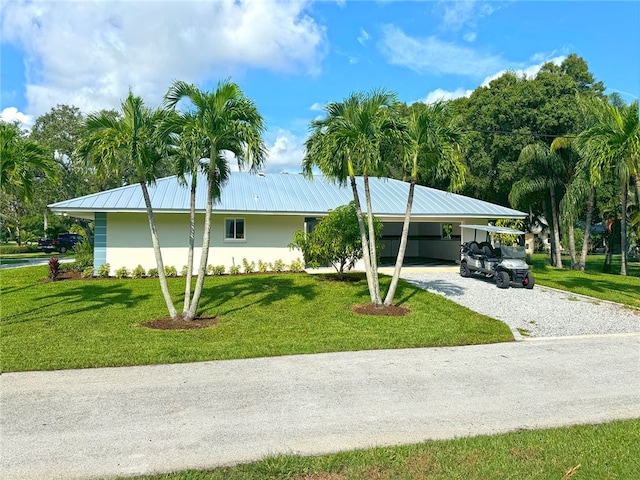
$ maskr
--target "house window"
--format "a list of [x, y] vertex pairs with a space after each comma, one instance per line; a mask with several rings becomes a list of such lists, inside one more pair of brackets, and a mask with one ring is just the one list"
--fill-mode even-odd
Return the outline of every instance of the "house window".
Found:
[[245, 240], [245, 230], [244, 219], [240, 218], [235, 218], [231, 219], [225, 219], [225, 240]]

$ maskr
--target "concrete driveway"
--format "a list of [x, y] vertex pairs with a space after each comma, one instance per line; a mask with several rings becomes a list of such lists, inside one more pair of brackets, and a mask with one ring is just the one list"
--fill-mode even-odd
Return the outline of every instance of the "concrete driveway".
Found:
[[534, 339], [524, 342], [464, 347], [354, 352], [156, 366], [45, 372], [8, 373], [0, 376], [2, 397], [0, 423], [2, 439], [1, 468], [3, 479], [87, 478], [172, 471], [189, 468], [206, 468], [258, 459], [276, 453], [316, 454], [380, 445], [404, 444], [452, 437], [503, 432], [518, 429], [601, 422], [640, 417], [640, 334]]

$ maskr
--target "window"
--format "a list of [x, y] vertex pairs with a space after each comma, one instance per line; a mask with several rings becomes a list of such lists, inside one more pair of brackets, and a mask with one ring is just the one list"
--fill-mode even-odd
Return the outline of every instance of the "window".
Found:
[[446, 224], [442, 224], [442, 238], [446, 240], [452, 240], [453, 226], [453, 225], [449, 223], [444, 223]]
[[225, 219], [225, 240], [245, 240], [244, 219], [240, 218], [233, 219]]

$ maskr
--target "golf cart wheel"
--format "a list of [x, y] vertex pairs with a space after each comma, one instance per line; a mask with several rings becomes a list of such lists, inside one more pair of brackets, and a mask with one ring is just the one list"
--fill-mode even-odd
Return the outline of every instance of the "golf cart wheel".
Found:
[[66, 253], [67, 249], [65, 246], [61, 246], [59, 249], [59, 252], [62, 253]]
[[461, 263], [460, 266], [460, 274], [461, 276], [466, 278], [471, 276], [471, 271], [468, 266], [467, 263]]
[[533, 289], [535, 284], [535, 280], [533, 275], [529, 272], [528, 272], [525, 278], [522, 283], [525, 289]]
[[505, 289], [509, 288], [510, 282], [510, 278], [508, 273], [504, 271], [498, 271], [500, 272], [496, 272], [496, 284], [498, 288]]

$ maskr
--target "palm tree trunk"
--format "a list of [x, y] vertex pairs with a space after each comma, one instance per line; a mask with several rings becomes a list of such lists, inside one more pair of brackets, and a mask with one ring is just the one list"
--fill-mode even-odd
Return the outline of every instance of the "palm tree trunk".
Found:
[[401, 240], [398, 252], [394, 272], [389, 289], [383, 303], [388, 306], [392, 304], [396, 291], [405, 255], [408, 238], [412, 205], [416, 181], [416, 177], [412, 175], [410, 181], [410, 185], [405, 215], [401, 237]]
[[189, 244], [185, 285], [185, 295], [183, 309], [183, 315], [187, 314], [190, 307], [193, 263], [195, 236], [195, 215], [196, 193], [196, 181], [193, 175], [197, 175], [197, 171], [192, 172], [190, 198], [190, 214], [189, 237]]
[[368, 175], [363, 175], [365, 191], [365, 198], [367, 206], [368, 227], [369, 233], [369, 238], [370, 260], [375, 297], [374, 302], [375, 305], [381, 305], [382, 303], [380, 293], [378, 273], [377, 258], [374, 221], [371, 202], [371, 198], [368, 179]]
[[146, 183], [145, 181], [140, 182], [142, 190], [148, 217], [149, 224], [156, 263], [161, 290], [169, 312], [170, 317], [174, 320], [177, 316], [177, 311], [172, 301], [168, 286], [167, 279], [164, 268], [159, 240], [152, 207]]
[[553, 242], [555, 246], [554, 252], [554, 266], [557, 268], [562, 268], [562, 260], [560, 248], [561, 248], [559, 230], [559, 221], [556, 201], [554, 187], [550, 188], [551, 204], [551, 209], [553, 229]]
[[589, 247], [590, 236], [590, 232], [592, 223], [593, 211], [595, 199], [595, 188], [591, 186], [587, 202], [586, 218], [585, 225], [585, 229], [581, 254], [580, 260], [578, 268], [584, 272], [586, 265], [586, 259]]
[[213, 201], [213, 188], [215, 171], [210, 169], [215, 167], [210, 165], [207, 182], [207, 201], [205, 211], [204, 227], [201, 256], [196, 284], [191, 303], [186, 319], [191, 320], [195, 319], [199, 303], [202, 293], [210, 244], [210, 239], [211, 221]]
[[628, 192], [628, 179], [624, 179], [621, 190], [621, 240], [620, 238], [621, 246], [621, 268], [620, 275], [626, 276], [627, 272], [627, 214]]
[[371, 272], [370, 252], [369, 250], [366, 232], [364, 224], [363, 216], [356, 184], [355, 176], [350, 176], [350, 178], [358, 222], [360, 231], [363, 254], [363, 258], [365, 266], [365, 272], [371, 299], [372, 303], [375, 303], [375, 289], [373, 285], [373, 278]]
[[575, 229], [574, 225], [573, 218], [569, 218], [568, 228], [569, 246], [571, 261], [571, 269], [576, 269], [577, 265], [577, 261], [575, 241]]

